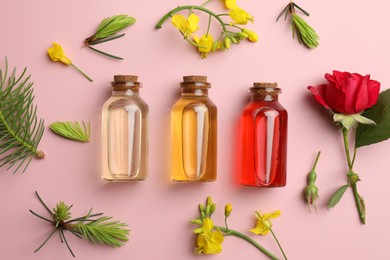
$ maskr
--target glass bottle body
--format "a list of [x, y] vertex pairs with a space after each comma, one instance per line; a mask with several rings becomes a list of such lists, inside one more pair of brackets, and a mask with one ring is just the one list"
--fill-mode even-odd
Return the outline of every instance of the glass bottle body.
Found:
[[181, 97], [174, 105], [171, 112], [171, 165], [172, 169], [171, 179], [175, 181], [188, 182], [204, 182], [216, 180], [217, 160], [217, 109], [213, 102], [208, 98], [206, 89], [192, 89], [183, 93]]
[[251, 101], [245, 108], [242, 114], [241, 119], [240, 172], [240, 181], [242, 185], [261, 187], [282, 187], [286, 185], [287, 134], [287, 112], [278, 101], [277, 97], [277, 93], [268, 94], [254, 95]]
[[147, 176], [148, 154], [148, 106], [140, 97], [137, 91], [129, 89], [120, 91], [113, 91], [113, 95], [107, 100], [103, 106], [102, 117], [102, 141], [103, 145], [102, 164], [102, 179], [110, 181], [131, 181], [144, 180]]

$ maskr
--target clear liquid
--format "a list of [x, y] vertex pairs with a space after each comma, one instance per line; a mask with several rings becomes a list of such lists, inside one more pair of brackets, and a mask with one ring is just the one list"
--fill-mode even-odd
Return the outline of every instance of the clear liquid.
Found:
[[174, 106], [172, 110], [171, 117], [172, 151], [172, 180], [188, 182], [215, 181], [216, 177], [217, 123], [217, 111], [215, 105], [206, 97], [182, 97]]
[[102, 148], [103, 171], [102, 175], [103, 179], [111, 181], [123, 181], [142, 180], [147, 177], [148, 127], [148, 106], [137, 96], [133, 97], [125, 96], [114, 96], [109, 99], [103, 107], [102, 125], [103, 149]]

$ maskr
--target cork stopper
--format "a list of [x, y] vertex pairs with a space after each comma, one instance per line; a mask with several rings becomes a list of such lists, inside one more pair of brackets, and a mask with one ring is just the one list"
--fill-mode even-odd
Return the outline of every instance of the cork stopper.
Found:
[[254, 88], [275, 88], [279, 85], [275, 82], [276, 83], [270, 83], [258, 82], [254, 82], [253, 85]]
[[137, 90], [141, 87], [141, 83], [136, 80], [138, 80], [138, 76], [134, 75], [114, 75], [114, 82], [112, 82], [112, 87], [114, 91], [125, 91], [130, 89], [134, 91], [139, 91]]
[[190, 75], [188, 76], [183, 76], [183, 82], [202, 82], [207, 83], [207, 76], [194, 75]]
[[138, 76], [134, 75], [114, 75], [114, 82], [119, 82], [123, 83], [128, 82], [137, 82], [138, 78]]
[[279, 85], [276, 82], [272, 83], [259, 82], [255, 82], [254, 81], [252, 89], [251, 87], [250, 90], [253, 93], [268, 93], [273, 94], [271, 93], [277, 94], [281, 93], [281, 89], [276, 87]]

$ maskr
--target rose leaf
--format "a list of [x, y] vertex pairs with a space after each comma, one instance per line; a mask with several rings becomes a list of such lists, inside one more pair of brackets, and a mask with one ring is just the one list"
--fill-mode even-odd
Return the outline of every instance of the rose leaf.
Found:
[[376, 122], [376, 125], [367, 125], [359, 124], [356, 130], [356, 134], [355, 139], [357, 148], [364, 146], [369, 145], [380, 142], [386, 140], [390, 138], [390, 88], [380, 93], [377, 103], [374, 106], [363, 113], [362, 116], [366, 117]]

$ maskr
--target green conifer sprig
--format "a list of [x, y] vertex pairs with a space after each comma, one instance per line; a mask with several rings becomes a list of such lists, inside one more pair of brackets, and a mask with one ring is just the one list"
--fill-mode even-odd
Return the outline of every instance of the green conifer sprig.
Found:
[[33, 158], [44, 158], [44, 153], [38, 149], [38, 145], [41, 139], [45, 129], [43, 120], [37, 118], [37, 108], [33, 103], [34, 98], [33, 89], [33, 83], [29, 82], [31, 74], [25, 78], [26, 68], [23, 71], [20, 76], [16, 76], [16, 67], [9, 76], [8, 61], [5, 57], [5, 67], [4, 71], [0, 70], [0, 167], [7, 166], [7, 170], [15, 166], [14, 174], [24, 165], [23, 172], [25, 171]]
[[50, 127], [51, 130], [58, 135], [68, 139], [80, 142], [89, 142], [90, 138], [90, 134], [91, 130], [90, 123], [86, 124], [83, 120], [81, 124], [77, 122], [56, 122], [51, 124]]
[[92, 213], [92, 209], [85, 215], [81, 217], [72, 219], [70, 210], [73, 205], [69, 206], [62, 202], [57, 203], [56, 207], [51, 210], [49, 208], [43, 201], [37, 192], [35, 193], [39, 200], [48, 212], [52, 219], [44, 217], [30, 209], [30, 212], [37, 217], [50, 223], [55, 227], [47, 238], [34, 252], [35, 253], [39, 251], [50, 239], [54, 233], [58, 232], [61, 243], [65, 242], [66, 246], [74, 258], [76, 256], [71, 249], [66, 237], [64, 231], [68, 231], [72, 234], [81, 239], [83, 238], [93, 243], [105, 245], [113, 247], [122, 247], [124, 242], [128, 241], [129, 229], [127, 229], [127, 224], [117, 221], [110, 221], [113, 217], [103, 216], [103, 213]]

